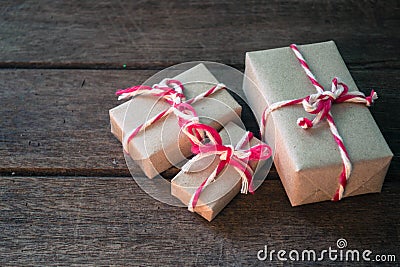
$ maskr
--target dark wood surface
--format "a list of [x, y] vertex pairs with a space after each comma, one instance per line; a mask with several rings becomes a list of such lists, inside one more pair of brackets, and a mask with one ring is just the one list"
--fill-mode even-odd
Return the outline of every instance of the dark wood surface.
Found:
[[[399, 96], [400, 72], [400, 5], [397, 1], [251, 1], [105, 1], [8, 1], [0, 2], [0, 199], [0, 266], [43, 265], [201, 265], [304, 265], [302, 262], [257, 261], [257, 252], [266, 245], [273, 249], [314, 249], [318, 251], [336, 246], [336, 239], [346, 238], [350, 249], [370, 249], [376, 254], [395, 254], [398, 262], [385, 264], [396, 267], [400, 261], [400, 183]], [[142, 82], [162, 68], [178, 63], [195, 60], [217, 61], [244, 70], [244, 53], [248, 51], [334, 39], [359, 88], [366, 93], [372, 88], [379, 92], [380, 99], [370, 110], [395, 155], [381, 193], [350, 198], [338, 203], [324, 202], [292, 208], [274, 168], [254, 196], [239, 195], [210, 223], [182, 208], [171, 207], [149, 197], [133, 181], [125, 164], [121, 146], [109, 131], [108, 109], [118, 105], [114, 93], [115, 89]], [[242, 116], [248, 128], [255, 130], [255, 124], [247, 108]], [[320, 266], [355, 264], [325, 260]], [[172, 171], [166, 173], [167, 178], [174, 175]], [[370, 264], [362, 261], [360, 267]]]

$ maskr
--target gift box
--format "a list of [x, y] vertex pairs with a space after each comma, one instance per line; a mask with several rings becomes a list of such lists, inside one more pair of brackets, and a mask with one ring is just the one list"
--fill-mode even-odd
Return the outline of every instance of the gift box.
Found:
[[[248, 80], [244, 82], [243, 88], [249, 104], [258, 119], [262, 121], [264, 112], [267, 107], [277, 106], [279, 102], [313, 96], [304, 100], [297, 105], [281, 107], [271, 112], [268, 117], [264, 137], [269, 144], [273, 143], [276, 148], [274, 162], [279, 175], [290, 201], [293, 206], [334, 199], [336, 194], [340, 193], [340, 184], [344, 182], [345, 188], [343, 197], [369, 193], [380, 192], [385, 176], [393, 155], [383, 137], [368, 109], [365, 105], [354, 103], [335, 103], [346, 102], [346, 96], [342, 95], [336, 99], [337, 90], [347, 87], [357, 95], [358, 89], [349, 72], [334, 42], [330, 41], [321, 43], [251, 52], [246, 53], [246, 63], [245, 74]], [[323, 120], [312, 128], [304, 130], [299, 125], [303, 127], [312, 126], [311, 120], [313, 116], [306, 112], [304, 108], [315, 108], [306, 101], [317, 100], [326, 101], [321, 105], [325, 105], [331, 96], [332, 102], [331, 114], [338, 132], [341, 136], [352, 166], [352, 171], [349, 177], [347, 172], [350, 168], [344, 159], [345, 155], [343, 147], [338, 145], [341, 139], [334, 139], [335, 133], [331, 131], [331, 123]], [[331, 93], [316, 94], [318, 82], [326, 90], [333, 88]], [[376, 95], [372, 94], [360, 102], [369, 104]], [[316, 82], [311, 82], [313, 73]], [[342, 81], [335, 79], [333, 77], [339, 77]], [[307, 73], [307, 68], [311, 73]]]
[[[193, 159], [185, 164], [182, 169], [171, 181], [171, 194], [176, 197], [193, 211], [199, 214], [209, 221], [213, 220], [218, 213], [241, 191], [246, 194], [246, 189], [243, 185], [243, 178], [233, 165], [227, 165], [221, 173], [207, 186], [202, 190], [195, 206], [191, 208], [190, 203], [196, 191], [204, 182], [206, 178], [210, 176], [216, 169], [221, 160], [220, 157], [211, 155], [197, 160]], [[219, 134], [224, 145], [230, 145], [234, 147], [243, 141], [248, 135], [252, 136], [252, 134], [244, 130], [234, 123], [230, 122], [221, 130]], [[269, 157], [272, 150], [265, 144], [253, 137], [249, 137], [249, 141], [240, 149], [248, 151], [251, 148], [262, 146], [260, 157], [256, 156], [257, 160], [251, 159], [246, 162], [253, 171], [260, 169]], [[248, 185], [250, 192], [252, 185]]]
[[[160, 97], [148, 95], [139, 95], [126, 102], [110, 110], [111, 132], [117, 137], [119, 141], [124, 142], [124, 149], [140, 167], [146, 176], [151, 178], [184, 160], [187, 157], [191, 155], [191, 145], [188, 139], [181, 131], [177, 117], [173, 113], [149, 126], [146, 130], [138, 133], [128, 144], [124, 138], [128, 135], [136, 128], [161, 112], [170, 108], [170, 105], [164, 101]], [[200, 100], [192, 105], [200, 118], [200, 122], [207, 124], [217, 129], [230, 121], [240, 121], [241, 106], [236, 102], [225, 88], [208, 96]], [[217, 80], [209, 71], [204, 64], [200, 64], [172, 78], [180, 81], [184, 87], [184, 94], [187, 99], [191, 99], [208, 90], [212, 87], [218, 84]]]

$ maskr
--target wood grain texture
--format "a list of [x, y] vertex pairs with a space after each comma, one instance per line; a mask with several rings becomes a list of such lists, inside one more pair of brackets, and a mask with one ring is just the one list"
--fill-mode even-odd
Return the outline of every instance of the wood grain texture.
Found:
[[[0, 177], [0, 265], [5, 266], [28, 265], [64, 266], [77, 265], [129, 265], [142, 266], [146, 265], [203, 266], [247, 266], [262, 265], [257, 259], [257, 252], [266, 245], [271, 249], [299, 250], [310, 249], [320, 251], [329, 247], [336, 248], [336, 240], [340, 238], [347, 239], [349, 249], [370, 249], [375, 254], [399, 254], [399, 219], [400, 184], [396, 181], [386, 183], [381, 194], [373, 194], [346, 199], [340, 203], [324, 202], [292, 208], [279, 181], [266, 181], [254, 195], [239, 195], [210, 223], [183, 208], [172, 207], [156, 201], [144, 193], [131, 178], [83, 177]], [[335, 262], [325, 260], [319, 266], [333, 266]], [[354, 266], [354, 263], [341, 262], [340, 266]], [[283, 266], [283, 262], [275, 261], [273, 266]], [[373, 266], [363, 262], [355, 266]], [[286, 266], [303, 264], [291, 262]]]
[[[256, 253], [266, 245], [270, 250], [313, 249], [317, 251], [336, 247], [337, 238], [347, 239], [349, 249], [370, 249], [375, 254], [395, 254], [397, 262], [378, 265], [382, 266], [398, 266], [400, 258], [400, 207], [400, 140], [399, 93], [400, 2], [395, 0], [386, 1], [330, 0], [216, 1], [212, 0], [168, 1], [99, 1], [2, 0], [0, 5], [0, 176], [0, 225], [0, 266], [96, 266], [100, 265], [169, 266], [304, 266], [304, 262], [258, 262]], [[210, 223], [183, 208], [172, 207], [154, 200], [142, 191], [133, 180], [125, 164], [121, 145], [110, 133], [108, 110], [119, 104], [114, 95], [115, 89], [141, 83], [162, 68], [178, 63], [196, 60], [217, 61], [244, 70], [244, 52], [286, 46], [293, 42], [301, 44], [323, 41], [334, 39], [359, 88], [366, 93], [373, 88], [379, 93], [379, 99], [371, 109], [372, 114], [395, 155], [381, 193], [349, 198], [338, 203], [324, 202], [292, 208], [273, 168], [255, 195], [239, 195]], [[366, 262], [355, 263], [323, 261], [314, 264], [321, 266], [375, 266]], [[248, 130], [257, 131], [257, 126], [249, 109], [245, 106], [243, 119]], [[173, 177], [177, 169], [164, 172], [165, 177]], [[133, 167], [132, 171], [136, 176], [140, 169]]]
[[[0, 172], [6, 175], [62, 175], [125, 176], [129, 175], [120, 145], [110, 132], [108, 110], [119, 104], [114, 94], [116, 88], [120, 88], [143, 82], [157, 71], [151, 70], [39, 70], [0, 70], [0, 136], [0, 158], [4, 159], [0, 167]], [[390, 177], [400, 173], [400, 158], [399, 133], [400, 118], [387, 111], [397, 109], [400, 97], [396, 92], [400, 81], [397, 71], [380, 70], [374, 71], [357, 70], [352, 72], [360, 89], [367, 93], [373, 87], [379, 92], [380, 100], [370, 109], [395, 155]], [[248, 108], [243, 111], [244, 124], [252, 131], [257, 132], [257, 125]], [[171, 178], [176, 171], [166, 173]], [[134, 173], [140, 173], [139, 169], [132, 168]], [[274, 170], [271, 175], [276, 178]]]
[[108, 114], [109, 109], [119, 104], [114, 94], [116, 88], [127, 86], [134, 81], [143, 82], [147, 77], [152, 75], [155, 71], [138, 71], [134, 73], [126, 71], [103, 72], [91, 71], [33, 70], [2, 70], [1, 75], [1, 128], [1, 158], [6, 160], [1, 166], [2, 172], [28, 175], [44, 173], [48, 174], [89, 175], [96, 173], [107, 173], [115, 175], [129, 175], [119, 142], [111, 135]]
[[310, 43], [334, 39], [350, 67], [358, 68], [383, 68], [400, 66], [398, 47], [400, 43], [399, 29], [400, 21], [400, 8], [397, 0], [388, 1], [304, 1], [300, 0], [288, 1], [184, 1], [97, 1], [39, 1], [5, 0], [0, 4], [0, 46], [2, 50], [0, 57], [0, 66], [9, 67], [94, 68], [121, 68], [124, 63], [129, 68], [149, 68], [169, 66], [175, 63], [196, 60], [208, 60], [221, 62], [239, 67], [244, 67], [244, 52], [286, 46], [293, 42], [300, 44]]

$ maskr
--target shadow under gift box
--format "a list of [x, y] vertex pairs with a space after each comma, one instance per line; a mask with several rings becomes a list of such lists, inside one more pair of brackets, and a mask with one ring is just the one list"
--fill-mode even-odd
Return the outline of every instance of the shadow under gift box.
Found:
[[[194, 211], [209, 221], [213, 220], [218, 213], [241, 191], [241, 176], [231, 165], [227, 165], [217, 178], [206, 187], [202, 191]], [[201, 184], [214, 170], [220, 161], [219, 157], [210, 156], [197, 161], [192, 165], [189, 172], [180, 171], [171, 181], [171, 194], [177, 198], [187, 206], [192, 196]], [[219, 132], [224, 145], [232, 145], [235, 147], [246, 132], [246, 131], [234, 123], [230, 122]], [[255, 171], [257, 166], [260, 168], [265, 164], [266, 160], [260, 161], [249, 161], [250, 167]], [[262, 143], [257, 138], [253, 137], [243, 149], [248, 149], [249, 147]]]
[[[276, 149], [274, 162], [289, 199], [293, 206], [332, 199], [338, 187], [339, 179], [343, 164], [338, 147], [332, 136], [328, 124], [324, 121], [310, 129], [305, 130], [299, 127], [296, 122], [298, 118], [305, 117], [312, 118], [300, 104], [295, 106], [284, 107], [272, 112], [268, 119], [265, 136], [268, 143], [274, 143]], [[333, 105], [331, 110], [339, 132], [343, 139], [353, 166], [353, 170], [344, 193], [344, 197], [368, 193], [380, 192], [385, 176], [393, 155], [368, 109], [364, 104], [341, 103]], [[300, 98], [317, 93], [290, 47], [274, 49], [246, 53], [246, 63], [245, 76], [255, 84], [245, 80], [243, 88], [249, 104], [259, 120], [267, 106], [280, 101]], [[349, 92], [358, 90], [334, 42], [327, 42], [297, 46], [319, 82], [327, 90], [331, 90], [331, 82], [334, 77], [338, 77], [349, 86]], [[376, 104], [379, 105], [379, 98]]]
[[[130, 142], [127, 148], [129, 154], [141, 168], [147, 177], [152, 178], [158, 174], [181, 162], [187, 157], [191, 155], [191, 145], [188, 138], [182, 133], [176, 116], [172, 113], [164, 119], [156, 122], [145, 130], [137, 134]], [[117, 138], [120, 142], [137, 127], [154, 116], [170, 107], [167, 103], [157, 96], [137, 96], [126, 102], [110, 110], [111, 131]], [[200, 122], [207, 124], [218, 130], [225, 124], [231, 121], [240, 121], [241, 107], [228, 92], [227, 89], [223, 89], [197, 102], [192, 105], [200, 118]], [[208, 90], [219, 83], [217, 80], [209, 71], [204, 64], [200, 64], [172, 78], [182, 82], [184, 86], [184, 93], [187, 100], [192, 98]]]

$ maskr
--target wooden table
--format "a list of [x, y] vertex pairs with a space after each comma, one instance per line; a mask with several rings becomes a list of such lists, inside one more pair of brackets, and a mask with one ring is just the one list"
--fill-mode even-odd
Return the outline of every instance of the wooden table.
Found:
[[[21, 265], [157, 265], [161, 266], [206, 265], [312, 265], [316, 262], [278, 261], [259, 261], [256, 253], [267, 245], [270, 250], [313, 249], [317, 251], [335, 247], [338, 238], [346, 238], [349, 249], [370, 250], [375, 254], [396, 255], [397, 262], [380, 264], [394, 267], [400, 263], [399, 239], [400, 231], [400, 182], [399, 95], [400, 73], [400, 9], [398, 1], [255, 1], [99, 1], [35, 1], [3, 0], [0, 4], [0, 173], [0, 265], [16, 266]], [[370, 110], [395, 155], [381, 193], [354, 197], [336, 203], [326, 202], [291, 208], [276, 171], [272, 169], [265, 182], [253, 196], [239, 195], [210, 223], [183, 208], [175, 208], [152, 199], [135, 184], [125, 164], [121, 146], [109, 131], [108, 110], [119, 104], [114, 95], [115, 89], [141, 83], [161, 69], [177, 63], [196, 60], [206, 60], [224, 63], [244, 71], [244, 52], [286, 46], [293, 42], [301, 44], [334, 39], [357, 84], [365, 93], [374, 87], [381, 98]], [[326, 257], [320, 265], [353, 265], [355, 262], [331, 261]], [[364, 261], [357, 265], [375, 265]]]

